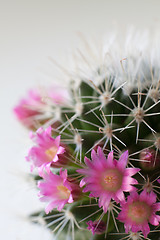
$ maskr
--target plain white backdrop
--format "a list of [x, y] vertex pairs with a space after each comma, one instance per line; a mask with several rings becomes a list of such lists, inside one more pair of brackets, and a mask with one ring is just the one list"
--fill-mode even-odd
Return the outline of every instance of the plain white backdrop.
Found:
[[[48, 60], [48, 56], [51, 56], [64, 65], [66, 57], [73, 45], [78, 46], [78, 40], [77, 33], [81, 32], [88, 36], [92, 35], [101, 38], [106, 32], [115, 28], [123, 35], [128, 25], [133, 25], [138, 29], [156, 29], [160, 32], [160, 18], [159, 14], [160, 4], [160, 0], [133, 0], [114, 0], [110, 1], [106, 0], [4, 0], [0, 0], [0, 162], [0, 191], [1, 195], [0, 202], [0, 238], [7, 240], [39, 240], [43, 239], [48, 240], [53, 239], [51, 235], [44, 228], [30, 224], [27, 219], [27, 215], [32, 212], [43, 208], [43, 204], [39, 202], [36, 189], [34, 185], [28, 177], [29, 167], [24, 158], [27, 153], [30, 144], [27, 131], [17, 122], [13, 115], [12, 109], [17, 103], [19, 99], [25, 95], [28, 89], [50, 81], [54, 78], [54, 70]], [[49, 70], [50, 77], [47, 76]]]

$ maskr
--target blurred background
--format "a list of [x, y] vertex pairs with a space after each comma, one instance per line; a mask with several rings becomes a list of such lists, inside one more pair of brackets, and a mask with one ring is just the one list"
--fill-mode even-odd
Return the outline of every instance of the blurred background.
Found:
[[48, 240], [53, 239], [48, 231], [41, 227], [28, 223], [27, 215], [34, 211], [41, 209], [44, 206], [39, 202], [36, 189], [28, 175], [29, 171], [29, 165], [24, 161], [30, 144], [27, 131], [16, 121], [12, 109], [30, 88], [51, 82], [55, 77], [54, 73], [57, 69], [49, 62], [48, 57], [51, 56], [65, 66], [66, 56], [72, 52], [73, 47], [79, 47], [79, 33], [83, 33], [86, 36], [102, 38], [108, 32], [118, 28], [119, 35], [124, 35], [128, 27], [132, 25], [139, 30], [144, 30], [146, 29], [160, 31], [160, 0], [111, 0], [23, 0], [0, 0], [0, 107], [1, 111], [0, 118], [0, 151], [1, 155], [0, 178], [0, 189], [1, 193], [0, 204], [0, 235], [2, 239], [23, 240], [43, 239]]

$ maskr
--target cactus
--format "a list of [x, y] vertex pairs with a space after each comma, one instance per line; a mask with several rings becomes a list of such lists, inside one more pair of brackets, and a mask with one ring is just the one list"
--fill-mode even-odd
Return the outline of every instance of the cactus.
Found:
[[[137, 36], [141, 40], [142, 36], [128, 35], [125, 46], [121, 54], [117, 43], [109, 41], [103, 52], [102, 56], [98, 55], [86, 41], [85, 44], [87, 50], [83, 53], [79, 51], [76, 57], [76, 70], [69, 73], [69, 83], [67, 88], [58, 87], [53, 84], [53, 88], [45, 89], [45, 96], [38, 92], [30, 93], [28, 98], [24, 99], [14, 110], [19, 120], [27, 127], [32, 130], [30, 137], [34, 142], [34, 146], [30, 150], [26, 158], [31, 164], [31, 171], [34, 171], [33, 177], [39, 189], [40, 200], [46, 202], [46, 208], [43, 212], [33, 213], [30, 217], [31, 221], [38, 223], [43, 222], [51, 231], [55, 239], [65, 239], [69, 240], [90, 239], [96, 240], [101, 239], [129, 239], [133, 240], [152, 239], [159, 240], [160, 204], [159, 180], [160, 176], [160, 72], [159, 63], [160, 51], [154, 41], [153, 47], [148, 44], [137, 45]], [[70, 72], [63, 67], [63, 72]]]

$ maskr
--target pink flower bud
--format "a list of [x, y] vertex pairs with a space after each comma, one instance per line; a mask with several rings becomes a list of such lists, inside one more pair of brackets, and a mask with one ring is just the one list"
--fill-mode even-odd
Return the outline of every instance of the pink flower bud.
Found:
[[102, 221], [98, 222], [100, 221], [93, 221], [95, 222], [91, 221], [88, 221], [87, 224], [88, 225], [87, 229], [92, 231], [93, 236], [95, 234], [101, 234], [105, 231], [106, 227], [106, 224]]
[[156, 153], [155, 150], [151, 149], [146, 149], [144, 150], [140, 153], [140, 157], [141, 163], [140, 161], [141, 167], [145, 170], [151, 170], [155, 169], [159, 164], [160, 166], [160, 157], [158, 153], [156, 157]]

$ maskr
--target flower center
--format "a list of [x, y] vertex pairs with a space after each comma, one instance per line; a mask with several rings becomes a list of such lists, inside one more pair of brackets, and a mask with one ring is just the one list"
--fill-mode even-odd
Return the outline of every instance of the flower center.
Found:
[[128, 217], [134, 222], [138, 224], [140, 224], [144, 222], [145, 221], [147, 221], [151, 213], [151, 210], [149, 206], [144, 202], [136, 201], [137, 202], [133, 202], [129, 207], [128, 212]]
[[104, 189], [109, 191], [111, 192], [115, 192], [120, 189], [120, 188], [122, 184], [122, 174], [116, 169], [109, 169], [111, 170], [107, 170], [104, 175], [103, 178], [103, 187], [106, 188]]
[[68, 199], [70, 195], [70, 190], [66, 187], [62, 185], [58, 185], [60, 186], [57, 186], [57, 188], [59, 192], [60, 197], [63, 199]]
[[50, 148], [45, 151], [45, 153], [47, 156], [50, 162], [51, 161], [52, 161], [55, 156], [56, 156], [58, 148], [55, 146], [54, 146]]

